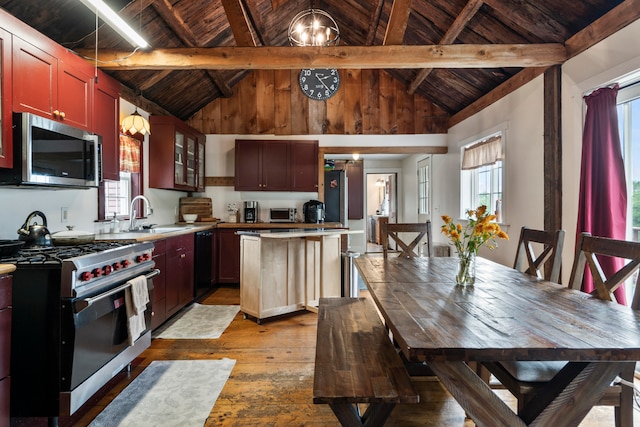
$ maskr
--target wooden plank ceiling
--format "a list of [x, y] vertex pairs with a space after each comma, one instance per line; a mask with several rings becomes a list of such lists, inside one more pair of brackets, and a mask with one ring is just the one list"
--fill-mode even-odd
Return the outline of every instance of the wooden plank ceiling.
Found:
[[[217, 98], [232, 96], [234, 86], [254, 69], [295, 69], [327, 66], [356, 69], [383, 69], [405, 86], [408, 93], [420, 95], [450, 115], [449, 125], [453, 125], [542, 73], [548, 66], [561, 63], [640, 17], [640, 0], [378, 0], [173, 0], [105, 0], [151, 44], [150, 51], [133, 53], [130, 45], [104, 24], [100, 26], [96, 38], [94, 14], [76, 0], [47, 0], [47, 7], [42, 7], [42, 0], [0, 0], [0, 7], [61, 44], [93, 58], [97, 39], [99, 65], [128, 88], [123, 96], [142, 98], [166, 112], [186, 120]], [[320, 48], [290, 48], [287, 37], [288, 24], [294, 15], [312, 5], [334, 16], [341, 31], [340, 46]]]

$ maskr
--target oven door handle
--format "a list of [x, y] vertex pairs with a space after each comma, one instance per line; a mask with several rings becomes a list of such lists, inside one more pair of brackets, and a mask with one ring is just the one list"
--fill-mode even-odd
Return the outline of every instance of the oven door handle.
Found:
[[[94, 297], [90, 297], [79, 300], [75, 302], [76, 313], [79, 313], [88, 307], [95, 302], [102, 299], [114, 294], [130, 286], [128, 282], [124, 284], [119, 286], [99, 295]], [[149, 280], [159, 275], [161, 270], [155, 268], [153, 271], [145, 275], [145, 279]]]

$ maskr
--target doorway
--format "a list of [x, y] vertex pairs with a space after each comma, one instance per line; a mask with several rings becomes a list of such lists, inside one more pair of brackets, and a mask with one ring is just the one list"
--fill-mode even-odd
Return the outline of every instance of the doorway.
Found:
[[396, 223], [398, 218], [397, 211], [398, 205], [397, 172], [376, 172], [376, 173], [366, 173], [366, 219], [365, 223], [366, 247], [366, 252], [382, 252], [380, 229], [380, 225], [381, 221], [387, 221], [392, 223]]

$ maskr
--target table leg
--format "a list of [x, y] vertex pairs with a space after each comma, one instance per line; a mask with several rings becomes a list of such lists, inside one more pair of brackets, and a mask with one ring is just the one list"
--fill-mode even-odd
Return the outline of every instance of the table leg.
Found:
[[465, 362], [428, 362], [431, 368], [443, 384], [478, 426], [545, 426], [564, 427], [577, 426], [600, 399], [610, 384], [621, 371], [625, 362], [604, 362], [578, 363], [585, 368], [576, 370], [576, 376], [567, 383], [562, 384], [560, 392], [553, 393], [554, 398], [550, 399], [545, 393], [527, 403], [521, 414], [522, 418], [515, 414]]
[[465, 362], [429, 362], [428, 364], [443, 384], [478, 426], [497, 427], [517, 427], [526, 425], [491, 389]]

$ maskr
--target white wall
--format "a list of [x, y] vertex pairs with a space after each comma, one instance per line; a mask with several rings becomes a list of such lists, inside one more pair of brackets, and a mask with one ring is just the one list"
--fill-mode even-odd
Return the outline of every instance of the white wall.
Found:
[[[483, 250], [482, 255], [508, 265], [512, 265], [515, 255], [515, 248], [521, 225], [525, 225], [537, 228], [543, 228], [544, 201], [543, 196], [543, 77], [541, 76], [472, 117], [451, 128], [448, 135], [449, 153], [442, 162], [433, 159], [434, 173], [433, 184], [437, 191], [434, 197], [434, 205], [441, 207], [441, 212], [457, 217], [460, 204], [458, 198], [459, 178], [460, 146], [474, 138], [506, 124], [506, 162], [503, 214], [511, 239], [493, 251]], [[640, 35], [640, 21], [636, 21], [622, 30], [564, 64], [562, 78], [563, 213], [563, 227], [566, 231], [563, 259], [563, 283], [567, 283], [573, 261], [577, 211], [583, 118], [583, 95], [587, 92], [640, 69], [640, 57], [637, 50], [629, 48], [636, 45]]]

